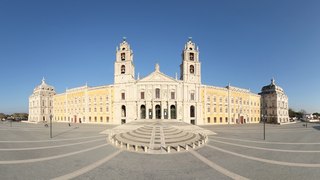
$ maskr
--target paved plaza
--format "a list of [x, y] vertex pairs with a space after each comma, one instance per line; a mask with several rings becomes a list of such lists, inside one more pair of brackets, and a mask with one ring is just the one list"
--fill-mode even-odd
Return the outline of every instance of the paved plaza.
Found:
[[[49, 129], [42, 124], [12, 123], [12, 128], [9, 122], [0, 122], [0, 179], [125, 179], [225, 179], [320, 179], [320, 124], [308, 124], [307, 128], [300, 123], [285, 125], [266, 125], [266, 140], [263, 140], [263, 124], [210, 126], [195, 127], [194, 133], [206, 132], [209, 140], [201, 147], [180, 152], [161, 154], [154, 154], [128, 151], [124, 148], [111, 144], [107, 136], [116, 129], [123, 133], [124, 126], [73, 124], [69, 127], [66, 123], [53, 123], [53, 139], [50, 138]], [[183, 132], [190, 132], [188, 126]], [[173, 125], [179, 130], [180, 125]], [[160, 138], [160, 143], [165, 142]], [[144, 126], [142, 122], [139, 127]], [[150, 122], [145, 124], [149, 126]]]

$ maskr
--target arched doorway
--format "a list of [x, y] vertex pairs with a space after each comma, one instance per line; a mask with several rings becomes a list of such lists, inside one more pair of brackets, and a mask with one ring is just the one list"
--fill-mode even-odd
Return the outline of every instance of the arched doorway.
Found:
[[170, 116], [171, 119], [176, 119], [176, 109], [175, 105], [171, 105], [170, 108], [170, 114], [171, 118]]
[[146, 117], [146, 109], [145, 105], [141, 105], [140, 110], [140, 117], [141, 119], [145, 119]]
[[190, 117], [193, 118], [195, 117], [195, 107], [194, 106], [190, 106]]
[[121, 111], [121, 117], [126, 117], [126, 107], [123, 105], [122, 104]]
[[156, 119], [161, 119], [161, 106], [160, 105], [156, 105], [155, 107]]

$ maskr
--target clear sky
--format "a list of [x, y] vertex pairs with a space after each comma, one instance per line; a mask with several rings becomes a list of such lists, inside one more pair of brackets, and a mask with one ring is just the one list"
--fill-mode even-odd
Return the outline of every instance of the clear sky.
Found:
[[0, 93], [0, 113], [28, 112], [28, 98], [35, 87], [41, 83], [44, 76], [48, 84], [53, 85], [58, 93], [64, 92], [66, 88], [71, 88], [81, 86], [87, 82], [89, 86], [112, 84], [116, 47], [125, 35], [133, 50], [136, 73], [140, 72], [140, 77], [146, 76], [154, 70], [154, 64], [159, 62], [161, 71], [170, 76], [174, 77], [179, 68], [181, 61], [181, 52], [189, 36], [193, 37], [193, 41], [199, 46], [202, 66], [202, 83], [217, 86], [225, 86], [229, 83], [234, 86], [250, 89], [256, 93], [260, 93], [261, 87], [270, 83], [270, 79], [274, 77], [277, 84], [284, 89], [289, 98], [289, 106], [297, 110], [304, 109], [308, 112], [320, 112], [320, 9], [320, 0], [213, 0], [201, 1], [189, 0], [135, 1], [53, 0], [20, 0], [0, 0], [0, 80], [1, 84]]

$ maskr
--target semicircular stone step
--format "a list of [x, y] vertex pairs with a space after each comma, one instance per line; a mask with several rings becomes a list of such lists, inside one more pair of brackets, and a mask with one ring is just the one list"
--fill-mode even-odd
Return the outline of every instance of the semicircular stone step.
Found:
[[183, 130], [183, 129], [171, 126], [167, 124], [160, 122], [154, 123], [142, 126], [127, 132], [113, 134], [110, 139], [112, 143], [118, 147], [121, 147], [127, 150], [139, 152], [150, 153], [161, 153], [182, 152], [187, 151], [188, 147], [192, 148], [196, 145], [197, 147], [201, 146], [206, 138], [205, 136], [192, 132]]

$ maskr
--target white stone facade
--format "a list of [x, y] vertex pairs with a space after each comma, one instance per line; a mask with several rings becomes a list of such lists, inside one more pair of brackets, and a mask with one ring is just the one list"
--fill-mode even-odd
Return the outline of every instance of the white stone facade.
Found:
[[271, 84], [263, 87], [260, 94], [261, 95], [262, 115], [266, 120], [266, 122], [271, 123], [276, 123], [278, 124], [285, 123], [289, 122], [288, 99], [287, 95], [284, 92], [282, 88], [276, 85], [274, 79], [271, 79]]
[[189, 123], [196, 124], [200, 124], [204, 121], [195, 122], [202, 119], [201, 114], [200, 85], [201, 87], [201, 69], [198, 49], [193, 42], [189, 39], [184, 48], [182, 58], [180, 79], [170, 77], [162, 73], [158, 64], [156, 64], [154, 72], [141, 79], [135, 79], [134, 73], [133, 54], [128, 43], [124, 40], [117, 49], [116, 62], [115, 60], [114, 89], [114, 121], [120, 121], [118, 123], [123, 123], [132, 121], [138, 119], [175, 119]]
[[48, 122], [52, 116], [53, 106], [52, 97], [56, 94], [54, 88], [51, 86], [46, 84], [46, 83], [43, 77], [42, 83], [34, 89], [34, 90], [32, 94], [29, 98], [29, 114], [28, 121], [33, 122]]

